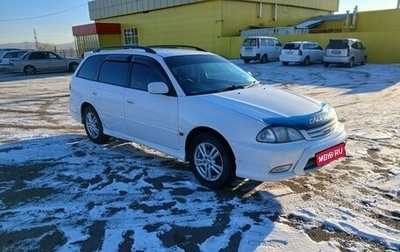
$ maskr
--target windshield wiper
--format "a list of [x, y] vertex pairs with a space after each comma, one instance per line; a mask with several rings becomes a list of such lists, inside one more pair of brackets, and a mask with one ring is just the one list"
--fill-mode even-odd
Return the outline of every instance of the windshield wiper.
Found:
[[261, 83], [261, 82], [257, 80], [254, 81], [245, 87], [245, 88], [249, 88], [254, 86], [262, 84]]

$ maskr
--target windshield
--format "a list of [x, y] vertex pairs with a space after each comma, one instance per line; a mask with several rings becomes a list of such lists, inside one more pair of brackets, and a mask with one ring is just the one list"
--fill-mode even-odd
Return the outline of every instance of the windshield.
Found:
[[258, 83], [258, 81], [254, 78], [251, 75], [227, 60], [215, 55], [185, 55], [181, 56], [175, 56], [166, 58], [165, 61], [186, 95], [192, 95], [203, 94], [227, 91], [237, 89], [245, 88]]

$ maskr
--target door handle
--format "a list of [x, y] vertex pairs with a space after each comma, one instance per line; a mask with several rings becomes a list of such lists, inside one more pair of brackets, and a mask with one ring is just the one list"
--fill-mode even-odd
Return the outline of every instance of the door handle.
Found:
[[97, 95], [97, 93], [96, 92], [92, 92], [92, 95]]
[[127, 100], [125, 101], [129, 104], [135, 104], [135, 102], [130, 100]]

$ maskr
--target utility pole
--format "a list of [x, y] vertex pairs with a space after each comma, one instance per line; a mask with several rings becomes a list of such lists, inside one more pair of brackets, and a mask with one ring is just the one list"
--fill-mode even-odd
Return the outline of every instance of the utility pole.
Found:
[[33, 28], [34, 35], [35, 47], [36, 50], [39, 50], [38, 42], [35, 28]]

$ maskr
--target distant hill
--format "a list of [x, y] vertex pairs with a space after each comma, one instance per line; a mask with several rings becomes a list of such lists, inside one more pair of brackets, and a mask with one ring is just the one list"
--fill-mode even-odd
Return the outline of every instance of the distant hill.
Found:
[[[60, 50], [71, 50], [71, 49], [75, 50], [75, 44], [74, 42], [61, 44], [54, 44], [42, 43], [38, 43], [39, 50], [54, 50], [54, 46], [57, 51]], [[19, 43], [12, 43], [0, 44], [0, 48], [9, 48], [28, 49], [36, 49], [36, 46], [34, 42], [21, 42]]]

